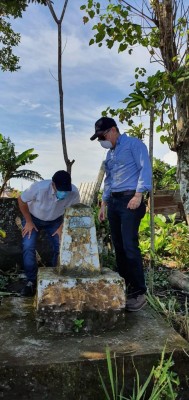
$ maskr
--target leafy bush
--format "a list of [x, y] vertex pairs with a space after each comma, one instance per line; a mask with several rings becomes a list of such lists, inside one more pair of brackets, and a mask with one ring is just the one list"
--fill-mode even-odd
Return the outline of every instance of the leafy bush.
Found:
[[[166, 219], [163, 215], [159, 214], [154, 216], [155, 228], [155, 255], [158, 261], [161, 262], [168, 260], [172, 260], [175, 261], [178, 267], [189, 267], [189, 229], [185, 222], [176, 223], [176, 214], [170, 215], [168, 221]], [[149, 259], [150, 255], [150, 217], [149, 213], [146, 213], [145, 217], [142, 219], [139, 230], [140, 236], [140, 248], [143, 256]]]
[[153, 175], [154, 187], [155, 191], [157, 190], [168, 189], [175, 190], [179, 188], [179, 187], [176, 176], [176, 166], [172, 167], [168, 164], [159, 159], [158, 159], [154, 157], [153, 160]]
[[[176, 214], [169, 215], [167, 220], [165, 216], [160, 214], [154, 215], [155, 231], [155, 239], [154, 243], [155, 251], [156, 264], [164, 264], [170, 261], [175, 262], [176, 266], [183, 268], [189, 267], [189, 229], [185, 222], [176, 222]], [[100, 244], [100, 256], [103, 266], [109, 266], [110, 263], [113, 270], [115, 266], [115, 257], [111, 240], [111, 234], [108, 219], [100, 223], [98, 219], [99, 206], [93, 206], [96, 229], [97, 231], [97, 239]], [[140, 247], [142, 255], [147, 262], [150, 258], [151, 246], [150, 217], [150, 213], [146, 213], [141, 222], [139, 230], [140, 240]]]

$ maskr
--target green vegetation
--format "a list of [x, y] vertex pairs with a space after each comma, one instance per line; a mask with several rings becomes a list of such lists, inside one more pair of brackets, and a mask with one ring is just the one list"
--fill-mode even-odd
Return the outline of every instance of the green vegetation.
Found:
[[189, 341], [189, 315], [188, 302], [187, 297], [185, 298], [184, 309], [182, 310], [180, 305], [176, 297], [175, 297], [173, 292], [165, 295], [160, 299], [160, 297], [156, 295], [152, 295], [148, 292], [147, 296], [148, 302], [153, 309], [158, 313], [164, 316], [171, 325], [188, 341]]
[[[154, 243], [155, 247], [155, 254], [153, 255], [156, 266], [163, 265], [169, 265], [170, 263], [178, 268], [185, 270], [189, 267], [189, 229], [185, 222], [176, 222], [176, 214], [169, 215], [167, 220], [165, 216], [159, 214], [154, 216], [155, 228], [155, 239]], [[115, 257], [111, 240], [111, 236], [109, 224], [107, 219], [100, 224], [98, 220], [98, 215], [99, 207], [94, 207], [94, 211], [97, 233], [97, 238], [99, 243], [99, 247], [101, 265], [105, 267], [107, 266], [112, 269], [115, 269]], [[151, 245], [150, 218], [149, 212], [148, 214], [147, 212], [141, 222], [139, 230], [140, 238], [139, 242], [141, 251], [145, 264], [149, 264], [150, 259]]]
[[179, 186], [177, 182], [176, 173], [176, 166], [172, 167], [169, 164], [162, 161], [161, 160], [154, 157], [153, 160], [153, 173], [154, 191], [166, 189], [167, 190], [175, 190], [179, 189]]
[[74, 320], [74, 324], [73, 328], [74, 332], [80, 332], [83, 327], [84, 319], [76, 319]]
[[39, 173], [35, 171], [26, 169], [18, 169], [26, 164], [32, 163], [34, 159], [38, 157], [38, 155], [33, 153], [35, 149], [29, 149], [19, 154], [15, 150], [15, 145], [11, 142], [10, 138], [6, 138], [0, 133], [0, 149], [1, 153], [0, 164], [0, 174], [2, 178], [2, 185], [0, 188], [0, 197], [6, 187], [8, 182], [11, 178], [21, 178], [32, 181], [39, 180], [43, 179]]
[[[136, 380], [133, 386], [133, 394], [128, 396], [125, 392], [125, 377], [124, 361], [123, 359], [122, 376], [122, 382], [120, 383], [118, 379], [118, 369], [116, 361], [116, 353], [114, 356], [114, 366], [111, 358], [109, 347], [106, 350], [108, 373], [108, 377], [109, 383], [108, 388], [99, 370], [99, 375], [104, 392], [106, 400], [165, 400], [173, 400], [177, 399], [178, 390], [179, 386], [179, 378], [171, 369], [174, 364], [171, 354], [167, 359], [165, 356], [165, 352], [166, 348], [163, 349], [160, 362], [157, 366], [153, 366], [151, 372], [146, 380], [142, 385], [140, 382], [140, 378], [138, 372], [135, 367], [136, 376]], [[109, 392], [109, 387], [111, 388]]]
[[16, 18], [21, 18], [23, 13], [26, 9], [30, 2], [37, 2], [45, 5], [46, 1], [44, 0], [0, 0], [0, 42], [2, 45], [0, 51], [0, 68], [4, 71], [8, 71], [12, 72], [16, 71], [21, 67], [17, 64], [19, 63], [19, 58], [13, 54], [13, 48], [19, 44], [20, 40], [20, 34], [14, 32], [8, 19], [11, 17]]
[[0, 290], [5, 290], [6, 286], [8, 282], [8, 277], [6, 276], [1, 275], [0, 278]]
[[[165, 216], [161, 215], [154, 215], [155, 229], [155, 256], [156, 264], [165, 264], [170, 262], [168, 261], [174, 261], [177, 266], [186, 270], [189, 266], [189, 231], [188, 227], [185, 222], [176, 223], [176, 215], [174, 214], [169, 216], [169, 221], [166, 220]], [[140, 236], [140, 246], [142, 254], [147, 261], [149, 260], [150, 256], [150, 218], [149, 213], [146, 213], [145, 217], [142, 219], [139, 230]]]

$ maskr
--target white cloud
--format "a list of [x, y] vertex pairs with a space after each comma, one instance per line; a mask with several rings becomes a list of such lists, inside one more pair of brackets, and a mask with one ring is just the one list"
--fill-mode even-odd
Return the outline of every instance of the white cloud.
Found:
[[20, 103], [18, 104], [21, 106], [27, 107], [28, 108], [32, 110], [33, 109], [39, 108], [41, 105], [40, 103], [32, 103], [30, 100], [22, 99]]
[[167, 152], [163, 157], [163, 161], [171, 165], [172, 166], [178, 165], [177, 164], [177, 154], [175, 152], [171, 151]]

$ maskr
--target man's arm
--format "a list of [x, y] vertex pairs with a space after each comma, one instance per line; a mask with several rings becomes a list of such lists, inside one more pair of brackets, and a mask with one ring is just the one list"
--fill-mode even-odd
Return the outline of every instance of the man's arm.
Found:
[[137, 186], [136, 191], [136, 193], [142, 193], [146, 191], [151, 191], [152, 183], [152, 168], [149, 157], [147, 148], [145, 144], [140, 140], [138, 139], [132, 149], [132, 153], [137, 166], [139, 171], [139, 177]]
[[98, 220], [101, 222], [105, 220], [106, 218], [106, 211], [107, 201], [110, 195], [111, 179], [110, 174], [107, 168], [105, 167], [106, 176], [104, 182], [104, 188], [103, 192], [102, 199], [101, 207], [98, 214]]
[[127, 208], [134, 209], [138, 208], [140, 205], [144, 191], [150, 191], [151, 189], [152, 177], [152, 169], [149, 158], [148, 151], [146, 145], [141, 141], [139, 140], [138, 139], [132, 149], [132, 153], [139, 171], [139, 177], [135, 195], [134, 196], [130, 201], [128, 204]]
[[19, 196], [18, 201], [19, 208], [26, 221], [26, 223], [22, 230], [22, 234], [23, 238], [26, 234], [28, 234], [28, 238], [30, 238], [32, 230], [35, 229], [37, 231], [38, 231], [35, 225], [32, 220], [31, 215], [29, 211], [28, 204], [22, 201], [21, 196]]

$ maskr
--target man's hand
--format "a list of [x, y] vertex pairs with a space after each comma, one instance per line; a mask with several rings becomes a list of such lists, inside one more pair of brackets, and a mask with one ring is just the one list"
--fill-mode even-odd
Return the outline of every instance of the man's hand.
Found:
[[25, 226], [22, 229], [22, 237], [25, 237], [28, 233], [28, 239], [30, 239], [32, 231], [34, 228], [37, 232], [38, 230], [35, 225], [32, 221], [28, 221], [30, 222], [26, 222]]
[[106, 203], [103, 202], [100, 209], [98, 216], [99, 223], [100, 222], [101, 222], [105, 220], [106, 218]]
[[130, 200], [127, 206], [127, 208], [133, 209], [137, 209], [140, 206], [142, 198], [142, 193], [136, 193], [134, 197]]
[[52, 235], [53, 236], [55, 236], [57, 233], [59, 237], [59, 241], [60, 241], [62, 232], [63, 224], [63, 222], [59, 227]]

